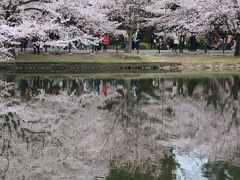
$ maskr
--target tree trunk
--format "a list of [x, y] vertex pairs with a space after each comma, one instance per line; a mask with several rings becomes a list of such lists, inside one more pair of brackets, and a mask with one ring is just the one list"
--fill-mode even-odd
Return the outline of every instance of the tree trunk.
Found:
[[133, 28], [129, 29], [128, 34], [128, 52], [132, 52], [132, 37], [133, 29], [131, 29]]
[[71, 53], [72, 45], [70, 42], [68, 48], [69, 46], [69, 53]]
[[240, 33], [237, 33], [236, 37], [236, 41], [235, 54], [233, 55], [237, 56], [240, 56]]

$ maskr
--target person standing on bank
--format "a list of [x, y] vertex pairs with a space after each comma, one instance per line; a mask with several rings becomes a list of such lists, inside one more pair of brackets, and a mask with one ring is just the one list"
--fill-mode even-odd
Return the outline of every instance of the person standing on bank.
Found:
[[133, 33], [132, 36], [132, 49], [135, 50], [136, 46], [137, 38], [137, 31]]
[[181, 34], [180, 37], [179, 45], [180, 45], [179, 49], [179, 53], [182, 54], [183, 54], [183, 51], [185, 43], [186, 34]]
[[124, 49], [126, 53], [128, 50], [128, 43], [129, 45], [128, 38], [128, 33], [126, 32], [123, 37], [124, 37]]
[[173, 52], [177, 53], [177, 49], [179, 44], [179, 39], [177, 34], [175, 34], [173, 38], [174, 44], [173, 48]]
[[96, 32], [95, 36], [98, 38], [99, 46], [95, 46], [95, 51], [99, 51], [97, 50], [101, 51], [102, 42], [101, 41], [101, 30], [100, 29]]
[[106, 32], [103, 37], [103, 51], [106, 52], [107, 51], [107, 47], [109, 43], [109, 38]]
[[140, 42], [142, 38], [142, 35], [140, 31], [138, 29], [136, 32], [137, 36], [136, 41], [136, 45], [137, 53], [139, 53], [140, 47]]
[[190, 41], [190, 51], [196, 51], [196, 36], [194, 32], [191, 32]]
[[151, 44], [151, 50], [156, 48], [156, 36], [154, 32], [152, 32], [151, 35], [151, 40], [150, 38]]
[[33, 46], [34, 50], [34, 54], [37, 54], [35, 53], [40, 54], [40, 45], [39, 38], [40, 37], [36, 36], [32, 38]]

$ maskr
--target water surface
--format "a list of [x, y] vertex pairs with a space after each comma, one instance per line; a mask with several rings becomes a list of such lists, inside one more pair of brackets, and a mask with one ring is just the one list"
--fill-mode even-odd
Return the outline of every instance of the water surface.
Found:
[[208, 77], [180, 77], [157, 77], [141, 79], [135, 78], [130, 79], [112, 78], [103, 79], [86, 77], [16, 76], [11, 76], [1, 76], [0, 81], [0, 173], [1, 179], [81, 179], [132, 180], [185, 179], [240, 179], [240, 144], [239, 135], [240, 129], [239, 125], [240, 121], [239, 100], [240, 76]]

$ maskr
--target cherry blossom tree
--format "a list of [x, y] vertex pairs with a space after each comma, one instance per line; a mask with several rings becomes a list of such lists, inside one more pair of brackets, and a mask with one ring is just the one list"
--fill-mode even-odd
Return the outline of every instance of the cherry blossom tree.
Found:
[[[68, 46], [72, 41], [79, 40], [86, 44], [93, 43], [92, 39], [87, 39], [85, 34], [91, 31], [96, 31], [97, 29], [101, 29], [106, 32], [115, 32], [116, 23], [108, 21], [104, 8], [102, 8], [99, 1], [76, 0], [72, 1], [68, 0], [20, 0], [22, 1], [4, 0], [0, 6], [0, 41], [5, 48], [7, 43], [7, 45], [14, 44], [22, 38], [31, 38], [37, 36], [39, 40], [45, 42], [41, 44], [64, 46]], [[49, 37], [49, 32], [52, 31], [59, 34], [60, 38], [58, 41], [52, 41]]]
[[134, 29], [135, 29], [139, 28], [142, 24], [146, 23], [146, 18], [148, 17], [147, 8], [151, 3], [151, 0], [115, 0], [111, 1], [109, 0], [105, 0], [105, 5], [106, 9], [109, 9], [108, 13], [109, 19], [113, 21], [117, 21], [121, 24], [118, 28], [126, 30], [128, 33], [128, 43], [129, 41], [128, 51], [132, 51], [131, 46], [132, 48], [132, 36]]
[[[99, 30], [106, 32], [118, 34], [118, 29], [128, 31], [129, 51], [131, 51], [132, 34], [134, 29], [144, 26], [153, 26], [165, 32], [170, 32], [174, 30], [182, 32], [197, 31], [203, 32], [208, 29], [212, 24], [218, 24], [221, 28], [235, 32], [237, 43], [235, 55], [240, 55], [240, 36], [239, 34], [240, 14], [239, 10], [240, 0], [212, 0], [214, 1], [203, 0], [149, 0], [75, 0], [0, 0], [0, 40], [1, 46], [15, 42], [22, 38], [37, 36], [43, 41], [48, 44], [55, 44], [59, 43], [67, 45], [76, 40], [81, 40], [82, 42], [89, 43], [85, 36], [86, 33]], [[50, 41], [48, 37], [50, 31], [57, 31], [60, 35], [60, 41]]]
[[229, 31], [233, 31], [236, 35], [236, 43], [235, 54], [236, 56], [240, 56], [240, 1], [238, 0], [228, 0], [224, 1], [220, 0], [215, 0], [210, 2], [206, 1], [198, 1], [199, 7], [199, 9], [198, 9], [201, 14], [200, 18], [201, 22], [205, 22], [205, 24], [212, 24], [214, 23], [219, 25], [224, 29]]
[[149, 25], [155, 26], [159, 29], [169, 32], [173, 31], [188, 32], [204, 32], [211, 29], [215, 25], [226, 31], [233, 31], [236, 35], [237, 45], [235, 49], [235, 55], [240, 55], [240, 45], [239, 47], [240, 40], [239, 36], [240, 28], [240, 14], [239, 10], [240, 2], [239, 0], [228, 0], [224, 1], [220, 0], [215, 0], [211, 1], [205, 0], [181, 0], [183, 1], [173, 0], [169, 1], [163, 0], [155, 0], [152, 6], [148, 7], [153, 10], [153, 13], [157, 14], [157, 18], [154, 18], [149, 21]]

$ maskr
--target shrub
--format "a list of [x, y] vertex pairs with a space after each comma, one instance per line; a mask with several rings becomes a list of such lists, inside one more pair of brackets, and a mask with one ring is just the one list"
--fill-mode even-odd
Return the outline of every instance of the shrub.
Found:
[[145, 50], [149, 49], [149, 44], [145, 43], [140, 43], [140, 48], [141, 50]]

